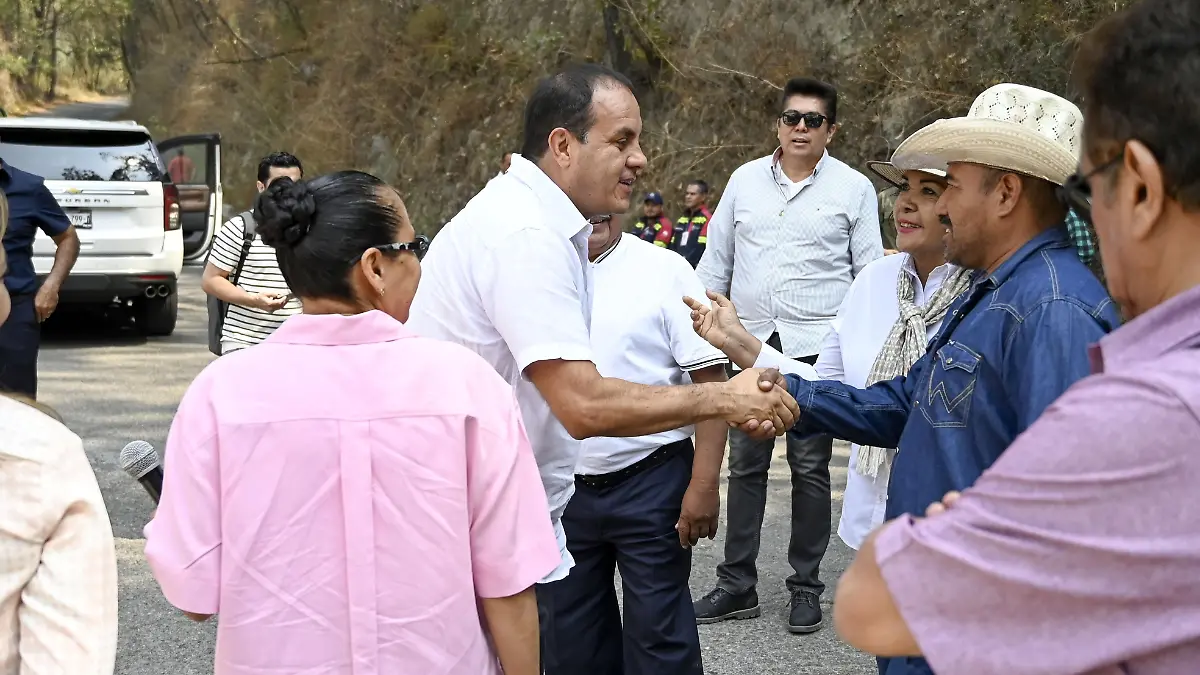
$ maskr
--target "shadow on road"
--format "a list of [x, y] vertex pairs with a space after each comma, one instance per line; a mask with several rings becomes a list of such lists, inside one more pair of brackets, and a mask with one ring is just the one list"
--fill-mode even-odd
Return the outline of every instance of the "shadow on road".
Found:
[[42, 337], [42, 348], [67, 347], [73, 348], [142, 345], [147, 343], [147, 339], [136, 331], [132, 318], [128, 311], [117, 308], [106, 309], [88, 308], [62, 307], [43, 324]]

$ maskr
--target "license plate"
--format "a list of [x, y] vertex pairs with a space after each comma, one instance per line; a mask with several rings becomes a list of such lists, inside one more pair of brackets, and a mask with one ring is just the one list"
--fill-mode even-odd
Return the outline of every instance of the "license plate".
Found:
[[92, 210], [68, 209], [65, 212], [69, 220], [74, 227], [80, 229], [88, 229], [92, 228]]

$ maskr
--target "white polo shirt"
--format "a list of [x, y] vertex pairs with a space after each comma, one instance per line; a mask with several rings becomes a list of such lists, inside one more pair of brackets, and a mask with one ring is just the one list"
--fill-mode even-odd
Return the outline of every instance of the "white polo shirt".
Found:
[[574, 473], [582, 443], [569, 435], [523, 370], [536, 361], [550, 360], [592, 361], [589, 331], [591, 308], [591, 273], [587, 257], [587, 239], [592, 227], [563, 191], [533, 163], [513, 153], [509, 171], [492, 179], [435, 237], [422, 263], [422, 277], [406, 324], [420, 335], [460, 344], [479, 354], [514, 387], [524, 422], [539, 468], [564, 563], [542, 581], [563, 579], [573, 564], [559, 520], [574, 490]]
[[[594, 298], [591, 341], [595, 362], [601, 375], [647, 385], [678, 385], [691, 383], [688, 372], [728, 362], [726, 356], [694, 333], [689, 309], [682, 301], [683, 295], [704, 299], [705, 289], [696, 273], [682, 256], [626, 233], [617, 244], [593, 261]], [[695, 428], [689, 427], [633, 438], [591, 438], [584, 440], [577, 474], [606, 474], [625, 468], [647, 457], [660, 447], [692, 436]]]

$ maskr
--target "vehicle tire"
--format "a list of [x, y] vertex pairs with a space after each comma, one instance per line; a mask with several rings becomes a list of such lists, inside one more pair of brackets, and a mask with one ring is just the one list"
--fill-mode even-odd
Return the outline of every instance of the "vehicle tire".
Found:
[[140, 298], [135, 302], [135, 320], [140, 332], [148, 336], [168, 336], [172, 334], [176, 326], [178, 311], [178, 295], [173, 291], [168, 297]]

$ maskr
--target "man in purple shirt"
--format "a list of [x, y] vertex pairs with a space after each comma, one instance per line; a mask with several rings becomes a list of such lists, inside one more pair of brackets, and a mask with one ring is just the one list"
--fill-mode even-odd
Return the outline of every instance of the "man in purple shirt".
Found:
[[836, 628], [852, 646], [883, 656], [924, 656], [938, 674], [1171, 674], [1200, 672], [1200, 386], [1200, 144], [1178, 140], [1200, 138], [1200, 4], [1193, 0], [1146, 0], [1103, 24], [1085, 38], [1075, 70], [1086, 107], [1082, 166], [1061, 193], [1080, 215], [1094, 220], [1109, 290], [1131, 320], [1090, 349], [1093, 374], [1068, 389], [961, 497], [952, 494], [924, 518], [901, 516], [871, 535], [838, 586], [835, 611]]

